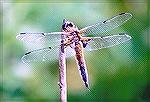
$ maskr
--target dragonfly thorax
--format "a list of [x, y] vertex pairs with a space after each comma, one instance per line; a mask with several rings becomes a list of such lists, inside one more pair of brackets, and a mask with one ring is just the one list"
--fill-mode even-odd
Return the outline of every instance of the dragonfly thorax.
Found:
[[70, 33], [72, 37], [72, 42], [79, 42], [81, 38], [81, 36], [80, 36], [78, 31], [75, 31]]
[[73, 48], [77, 45], [78, 42], [79, 44], [81, 37], [79, 34], [79, 32], [75, 31], [71, 33], [70, 36], [68, 36], [70, 39], [70, 47]]

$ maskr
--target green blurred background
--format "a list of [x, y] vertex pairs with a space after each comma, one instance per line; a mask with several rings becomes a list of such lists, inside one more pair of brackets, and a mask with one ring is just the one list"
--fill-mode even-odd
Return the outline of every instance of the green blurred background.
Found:
[[109, 33], [126, 32], [132, 37], [131, 41], [122, 44], [111, 48], [94, 51], [85, 53], [85, 57], [88, 69], [90, 83], [90, 87], [91, 91], [88, 91], [84, 86], [80, 77], [76, 64], [74, 57], [67, 58], [67, 74], [68, 96], [68, 101], [71, 102], [96, 102], [94, 101], [103, 102], [146, 102], [150, 101], [150, 81], [148, 75], [149, 66], [150, 66], [149, 62], [150, 38], [149, 34], [150, 28], [149, 4], [148, 0], [132, 0], [134, 1], [121, 0], [115, 1], [109, 0], [89, 1], [89, 3], [84, 1], [46, 1], [34, 1], [26, 0], [28, 1], [18, 0], [12, 0], [8, 1], [1, 1], [2, 5], [1, 16], [1, 35], [0, 43], [1, 49], [1, 56], [0, 87], [0, 96], [1, 102], [31, 102], [29, 101], [38, 102], [59, 102], [59, 88], [57, 84], [59, 79], [58, 66], [58, 60], [47, 62], [31, 63], [25, 64], [21, 62], [21, 57], [30, 49], [30, 45], [27, 45], [20, 41], [16, 40], [16, 35], [22, 32], [49, 32], [60, 31], [61, 29], [62, 20], [65, 18], [70, 20], [74, 22], [80, 29], [88, 25], [111, 18], [111, 17], [123, 12], [128, 12], [133, 14], [133, 18], [120, 27]]

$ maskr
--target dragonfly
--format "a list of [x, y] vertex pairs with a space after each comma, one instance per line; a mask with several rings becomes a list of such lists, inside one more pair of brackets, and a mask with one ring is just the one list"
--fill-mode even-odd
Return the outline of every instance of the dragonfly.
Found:
[[19, 40], [21, 40], [27, 42], [31, 42], [36, 43], [37, 41], [42, 43], [43, 42], [49, 41], [53, 45], [38, 49], [33, 50], [26, 53], [24, 55], [22, 58], [22, 60], [24, 63], [28, 63], [34, 61], [46, 61], [51, 60], [55, 57], [53, 56], [58, 56], [58, 54], [53, 54], [57, 52], [58, 52], [61, 42], [61, 37], [62, 33], [65, 37], [64, 38], [64, 45], [66, 49], [70, 49], [74, 50], [74, 54], [73, 55], [75, 56], [79, 72], [85, 86], [85, 87], [89, 88], [89, 81], [88, 77], [87, 68], [85, 61], [84, 54], [84, 49], [87, 51], [91, 51], [100, 49], [105, 48], [114, 47], [112, 46], [118, 45], [125, 42], [129, 41], [132, 38], [126, 33], [121, 33], [110, 35], [102, 35], [120, 26], [130, 19], [131, 17], [132, 19], [132, 14], [128, 13], [122, 13], [113, 17], [102, 22], [99, 22], [95, 24], [88, 26], [79, 30], [77, 26], [72, 22], [68, 20], [64, 19], [63, 22], [62, 27], [62, 31], [60, 32], [42, 33], [44, 32], [36, 33], [30, 33], [24, 32], [26, 33], [21, 33], [15, 37]]

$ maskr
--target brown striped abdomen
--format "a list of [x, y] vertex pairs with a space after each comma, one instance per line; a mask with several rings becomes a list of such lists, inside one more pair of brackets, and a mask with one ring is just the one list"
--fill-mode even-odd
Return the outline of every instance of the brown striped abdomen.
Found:
[[75, 47], [76, 57], [77, 62], [79, 69], [79, 70], [81, 74], [81, 76], [83, 80], [86, 87], [88, 88], [88, 75], [85, 62], [84, 58], [83, 51], [82, 43], [76, 43]]

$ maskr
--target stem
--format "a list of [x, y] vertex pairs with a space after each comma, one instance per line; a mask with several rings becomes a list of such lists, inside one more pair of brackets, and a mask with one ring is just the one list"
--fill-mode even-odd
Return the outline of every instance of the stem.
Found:
[[59, 79], [60, 93], [60, 102], [67, 102], [67, 90], [66, 75], [66, 59], [65, 61], [66, 50], [64, 44], [64, 36], [62, 33], [61, 38], [62, 42], [61, 40], [60, 50], [59, 48], [60, 52], [59, 50]]

